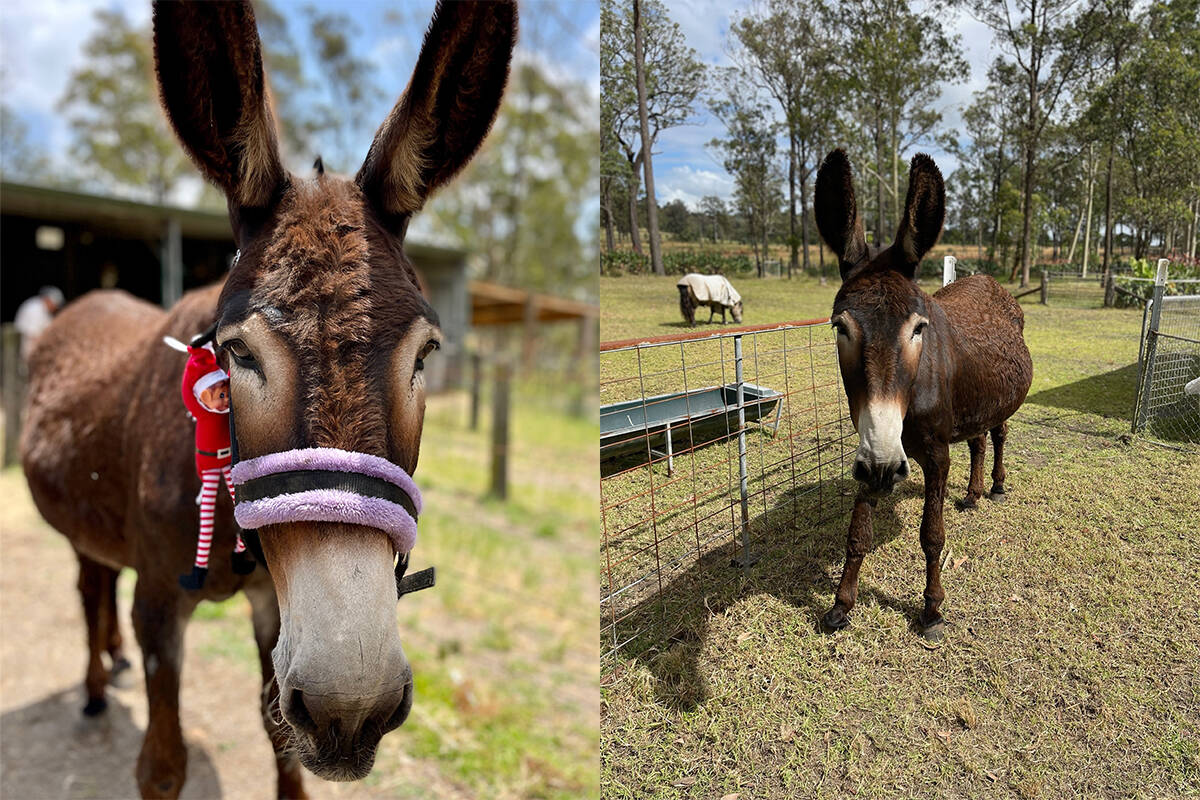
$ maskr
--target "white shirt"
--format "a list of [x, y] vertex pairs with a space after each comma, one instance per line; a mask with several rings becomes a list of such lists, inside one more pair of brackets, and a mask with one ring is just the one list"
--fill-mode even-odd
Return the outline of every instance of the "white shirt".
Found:
[[21, 353], [22, 359], [27, 359], [34, 343], [37, 338], [52, 321], [53, 316], [46, 307], [46, 303], [43, 297], [38, 294], [24, 301], [17, 310], [13, 324], [22, 336], [21, 347]]

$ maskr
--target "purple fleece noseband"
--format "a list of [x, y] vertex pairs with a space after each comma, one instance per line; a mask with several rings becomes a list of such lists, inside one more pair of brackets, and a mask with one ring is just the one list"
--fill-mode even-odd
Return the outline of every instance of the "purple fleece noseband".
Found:
[[[417, 519], [422, 507], [421, 495], [413, 480], [405, 470], [381, 457], [333, 448], [309, 448], [274, 453], [238, 462], [231, 469], [235, 492], [235, 520], [244, 529], [256, 529], [267, 525], [297, 522], [338, 522], [362, 525], [384, 531], [391, 539], [396, 551], [402, 555], [411, 551], [416, 543]], [[253, 495], [250, 489], [267, 483], [264, 478], [282, 492], [242, 499], [244, 493]], [[393, 488], [399, 489], [410, 502], [413, 514]], [[326, 478], [327, 487], [309, 488], [322, 481], [313, 478]], [[388, 491], [379, 491], [370, 487], [381, 487]]]

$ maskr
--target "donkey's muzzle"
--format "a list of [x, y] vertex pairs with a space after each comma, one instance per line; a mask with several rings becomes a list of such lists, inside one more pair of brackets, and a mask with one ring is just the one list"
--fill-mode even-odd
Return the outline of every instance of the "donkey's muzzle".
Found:
[[909, 467], [907, 459], [892, 463], [879, 463], [869, 462], [861, 457], [856, 459], [853, 469], [853, 477], [865, 486], [869, 494], [875, 496], [887, 494], [891, 492], [896, 484], [906, 479], [909, 474]]
[[389, 536], [397, 553], [403, 555], [412, 550], [416, 542], [417, 520], [421, 510], [421, 494], [405, 470], [378, 456], [332, 448], [308, 448], [280, 452], [241, 461], [233, 466], [232, 475], [235, 491], [235, 520], [244, 530], [297, 522], [331, 522], [356, 524], [381, 530]]

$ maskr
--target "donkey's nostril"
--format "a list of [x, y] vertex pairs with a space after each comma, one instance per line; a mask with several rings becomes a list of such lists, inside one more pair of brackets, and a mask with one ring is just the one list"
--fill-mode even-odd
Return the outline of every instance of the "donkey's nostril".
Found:
[[401, 697], [396, 707], [387, 718], [382, 727], [382, 732], [386, 733], [398, 727], [404, 723], [408, 716], [412, 706], [413, 700], [413, 685], [411, 681], [405, 686]]
[[301, 689], [294, 689], [286, 701], [282, 701], [282, 709], [285, 719], [294, 727], [313, 736], [317, 731], [317, 725], [310, 712], [305, 702], [305, 697]]
[[854, 479], [863, 482], [867, 482], [870, 477], [870, 471], [865, 462], [861, 460], [856, 460], [854, 465], [853, 472]]
[[896, 471], [896, 481], [902, 481], [908, 478], [909, 472], [909, 466], [907, 460], [900, 463]]

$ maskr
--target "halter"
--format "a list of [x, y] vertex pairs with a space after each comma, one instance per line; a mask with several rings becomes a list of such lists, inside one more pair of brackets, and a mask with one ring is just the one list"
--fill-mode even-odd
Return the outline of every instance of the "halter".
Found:
[[[335, 522], [363, 525], [381, 530], [389, 536], [397, 555], [394, 571], [398, 597], [436, 585], [433, 566], [406, 576], [410, 553], [416, 543], [417, 521], [423, 503], [416, 484], [404, 469], [378, 456], [333, 448], [308, 448], [277, 452], [243, 461], [239, 459], [232, 396], [229, 411], [232, 481], [235, 487], [235, 520], [242, 529], [243, 540], [261, 565], [270, 570], [256, 529], [264, 525], [306, 521]], [[215, 336], [215, 326], [192, 341], [197, 347]]]

